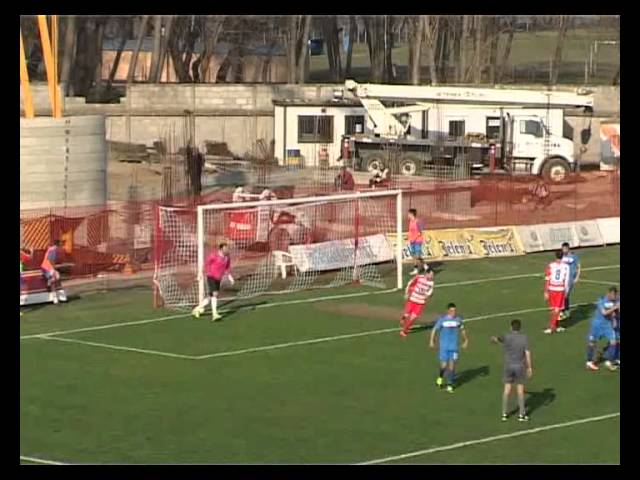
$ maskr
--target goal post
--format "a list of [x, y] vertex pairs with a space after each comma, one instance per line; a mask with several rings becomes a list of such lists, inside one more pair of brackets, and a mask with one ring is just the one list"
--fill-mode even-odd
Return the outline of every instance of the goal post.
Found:
[[166, 307], [191, 308], [204, 297], [206, 290], [204, 270], [206, 257], [222, 243], [228, 244], [231, 252], [232, 274], [236, 281], [234, 286], [223, 283], [223, 299], [251, 298], [255, 296], [298, 292], [322, 288], [344, 289], [355, 283], [373, 289], [402, 289], [402, 194], [400, 190], [385, 190], [309, 197], [201, 205], [193, 209], [159, 207], [154, 281]]

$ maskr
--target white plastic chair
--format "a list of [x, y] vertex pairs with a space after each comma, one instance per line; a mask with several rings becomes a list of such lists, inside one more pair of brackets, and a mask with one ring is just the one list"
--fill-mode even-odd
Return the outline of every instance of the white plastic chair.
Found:
[[286, 279], [287, 275], [287, 267], [293, 267], [294, 274], [297, 275], [297, 269], [295, 264], [293, 260], [293, 256], [289, 253], [284, 251], [273, 251], [274, 259], [275, 266], [280, 268], [280, 271], [282, 279]]

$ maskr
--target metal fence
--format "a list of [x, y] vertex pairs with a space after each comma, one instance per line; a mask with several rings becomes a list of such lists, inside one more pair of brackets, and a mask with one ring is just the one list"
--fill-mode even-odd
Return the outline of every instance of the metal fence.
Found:
[[[431, 179], [416, 177], [397, 177], [392, 187], [403, 189], [403, 209], [416, 208], [418, 216], [426, 220], [428, 229], [502, 226], [575, 221], [620, 216], [620, 174], [617, 170], [612, 172], [593, 172], [574, 174], [563, 184], [547, 184], [538, 177], [500, 176], [460, 180]], [[161, 201], [130, 201], [90, 207], [25, 210], [20, 212], [21, 244], [34, 249], [34, 256], [27, 269], [38, 269], [46, 249], [56, 239], [63, 239], [65, 255], [61, 258], [63, 278], [100, 289], [127, 288], [134, 284], [151, 286], [156, 210]], [[311, 174], [312, 181], [274, 188], [280, 198], [285, 198], [336, 193], [333, 183], [327, 184]], [[231, 201], [232, 187], [200, 196], [194, 203], [192, 198], [173, 198], [173, 204], [186, 206]], [[356, 191], [369, 189], [364, 177], [356, 175]]]

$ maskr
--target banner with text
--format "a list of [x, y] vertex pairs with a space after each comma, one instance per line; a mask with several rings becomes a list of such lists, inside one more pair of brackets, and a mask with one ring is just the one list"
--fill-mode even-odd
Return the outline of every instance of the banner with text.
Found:
[[[501, 257], [521, 255], [525, 252], [514, 227], [434, 230], [424, 234], [425, 242], [423, 246], [422, 256], [425, 261], [442, 260]], [[407, 237], [407, 234], [403, 234], [403, 261], [411, 261]], [[388, 235], [390, 244], [395, 248], [396, 237], [393, 233]]]
[[353, 239], [337, 240], [305, 245], [294, 245], [289, 247], [289, 253], [293, 256], [293, 261], [300, 272], [306, 272], [312, 270], [320, 271], [329, 270], [335, 270], [356, 265], [362, 265], [385, 262], [393, 260], [394, 254], [389, 241], [383, 233], [359, 238], [358, 249], [355, 248], [355, 243]]

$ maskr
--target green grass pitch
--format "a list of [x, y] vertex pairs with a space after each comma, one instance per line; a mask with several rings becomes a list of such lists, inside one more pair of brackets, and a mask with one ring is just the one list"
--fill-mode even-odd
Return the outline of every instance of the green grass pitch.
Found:
[[[217, 323], [151, 307], [151, 291], [143, 289], [85, 295], [61, 306], [32, 307], [21, 319], [20, 360], [20, 453], [22, 463], [364, 463], [620, 463], [620, 373], [584, 369], [586, 337], [593, 306], [576, 306], [565, 333], [543, 336], [548, 319], [542, 295], [542, 270], [551, 257], [549, 252], [512, 258], [450, 262], [438, 266], [434, 299], [424, 313], [428, 322], [452, 300], [468, 322], [469, 348], [461, 353], [458, 370], [459, 386], [453, 395], [436, 389], [437, 351], [428, 349], [426, 328], [416, 328], [406, 340], [399, 338], [397, 325], [404, 301], [401, 292], [274, 306], [275, 302], [370, 291], [363, 287], [348, 287], [260, 300], [257, 308], [234, 311]], [[509, 319], [521, 318], [532, 349], [535, 375], [527, 387], [530, 423], [500, 422], [502, 351], [488, 339], [507, 330]], [[578, 249], [585, 270], [571, 300], [577, 305], [595, 301], [610, 284], [620, 284], [619, 247]], [[347, 314], [360, 308], [377, 314]]]

